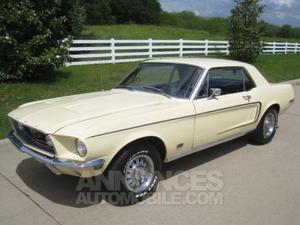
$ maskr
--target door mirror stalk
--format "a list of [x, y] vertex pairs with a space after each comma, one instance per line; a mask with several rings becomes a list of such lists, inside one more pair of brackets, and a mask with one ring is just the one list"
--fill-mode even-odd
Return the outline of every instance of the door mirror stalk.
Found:
[[222, 93], [221, 89], [219, 88], [211, 88], [209, 89], [210, 95], [208, 98], [209, 99], [215, 99], [216, 97], [221, 95]]

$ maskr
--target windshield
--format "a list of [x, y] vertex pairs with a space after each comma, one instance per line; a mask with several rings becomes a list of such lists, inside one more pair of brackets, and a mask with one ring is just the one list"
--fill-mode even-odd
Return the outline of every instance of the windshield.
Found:
[[130, 74], [123, 80], [117, 88], [127, 88], [130, 90], [138, 90], [152, 92], [169, 96], [188, 99], [191, 95], [194, 89], [196, 84], [200, 77], [202, 73], [202, 69], [194, 66], [182, 64], [176, 64], [154, 63], [145, 63], [140, 65]]

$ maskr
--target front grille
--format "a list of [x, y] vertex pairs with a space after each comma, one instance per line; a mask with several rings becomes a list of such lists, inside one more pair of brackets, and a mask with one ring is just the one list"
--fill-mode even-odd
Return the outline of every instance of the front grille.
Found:
[[21, 125], [21, 127], [20, 127], [18, 122], [13, 120], [12, 123], [15, 130], [17, 134], [25, 143], [35, 147], [49, 153], [54, 154], [55, 154], [54, 148], [48, 145], [46, 141], [46, 134], [43, 133], [35, 129], [31, 128], [27, 126]]

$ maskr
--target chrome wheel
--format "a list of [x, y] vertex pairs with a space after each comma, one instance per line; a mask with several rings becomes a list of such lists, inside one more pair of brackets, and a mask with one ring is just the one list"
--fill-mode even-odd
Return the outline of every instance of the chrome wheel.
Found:
[[155, 171], [154, 164], [154, 163], [150, 156], [149, 156], [145, 154], [141, 154], [136, 156], [130, 159], [130, 160], [126, 165], [124, 172], [125, 176], [125, 184], [128, 189], [133, 192], [137, 193], [142, 192], [146, 190], [151, 186], [154, 176]]
[[272, 136], [275, 131], [276, 127], [276, 118], [274, 114], [275, 113], [271, 113], [267, 114], [264, 120], [263, 129], [263, 133], [265, 139], [266, 137], [266, 139]]

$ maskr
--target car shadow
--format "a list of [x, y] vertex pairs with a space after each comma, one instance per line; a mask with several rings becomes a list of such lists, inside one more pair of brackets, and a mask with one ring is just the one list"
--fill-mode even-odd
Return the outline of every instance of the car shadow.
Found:
[[79, 204], [76, 204], [78, 193], [76, 189], [79, 179], [78, 177], [69, 176], [65, 175], [57, 175], [53, 173], [44, 165], [40, 163], [32, 158], [27, 158], [18, 164], [16, 171], [18, 175], [27, 186], [33, 191], [53, 202], [74, 207], [84, 207]]
[[175, 175], [177, 175], [183, 172], [191, 169], [198, 166], [220, 157], [229, 153], [237, 150], [247, 145], [248, 144], [252, 144], [250, 145], [254, 144], [248, 140], [247, 141], [247, 137], [243, 137], [221, 144], [203, 150], [186, 156], [170, 162], [165, 164], [162, 173], [162, 177], [163, 179], [167, 179]]
[[[31, 158], [28, 158], [19, 163], [17, 167], [16, 172], [25, 184], [33, 191], [53, 202], [60, 204], [78, 208], [88, 207], [92, 205], [98, 204], [103, 201], [116, 205], [116, 204], [109, 199], [102, 198], [101, 195], [93, 196], [89, 196], [93, 199], [89, 202], [84, 202], [78, 201], [79, 193], [96, 194], [98, 192], [92, 192], [89, 190], [83, 189], [78, 192], [78, 184], [80, 180], [78, 177], [63, 175], [58, 176], [54, 174], [44, 165]], [[248, 144], [248, 140], [244, 137], [210, 148], [204, 150], [184, 157], [173, 161], [164, 165], [162, 173], [162, 179], [166, 180], [174, 176], [215, 159], [239, 149]]]

